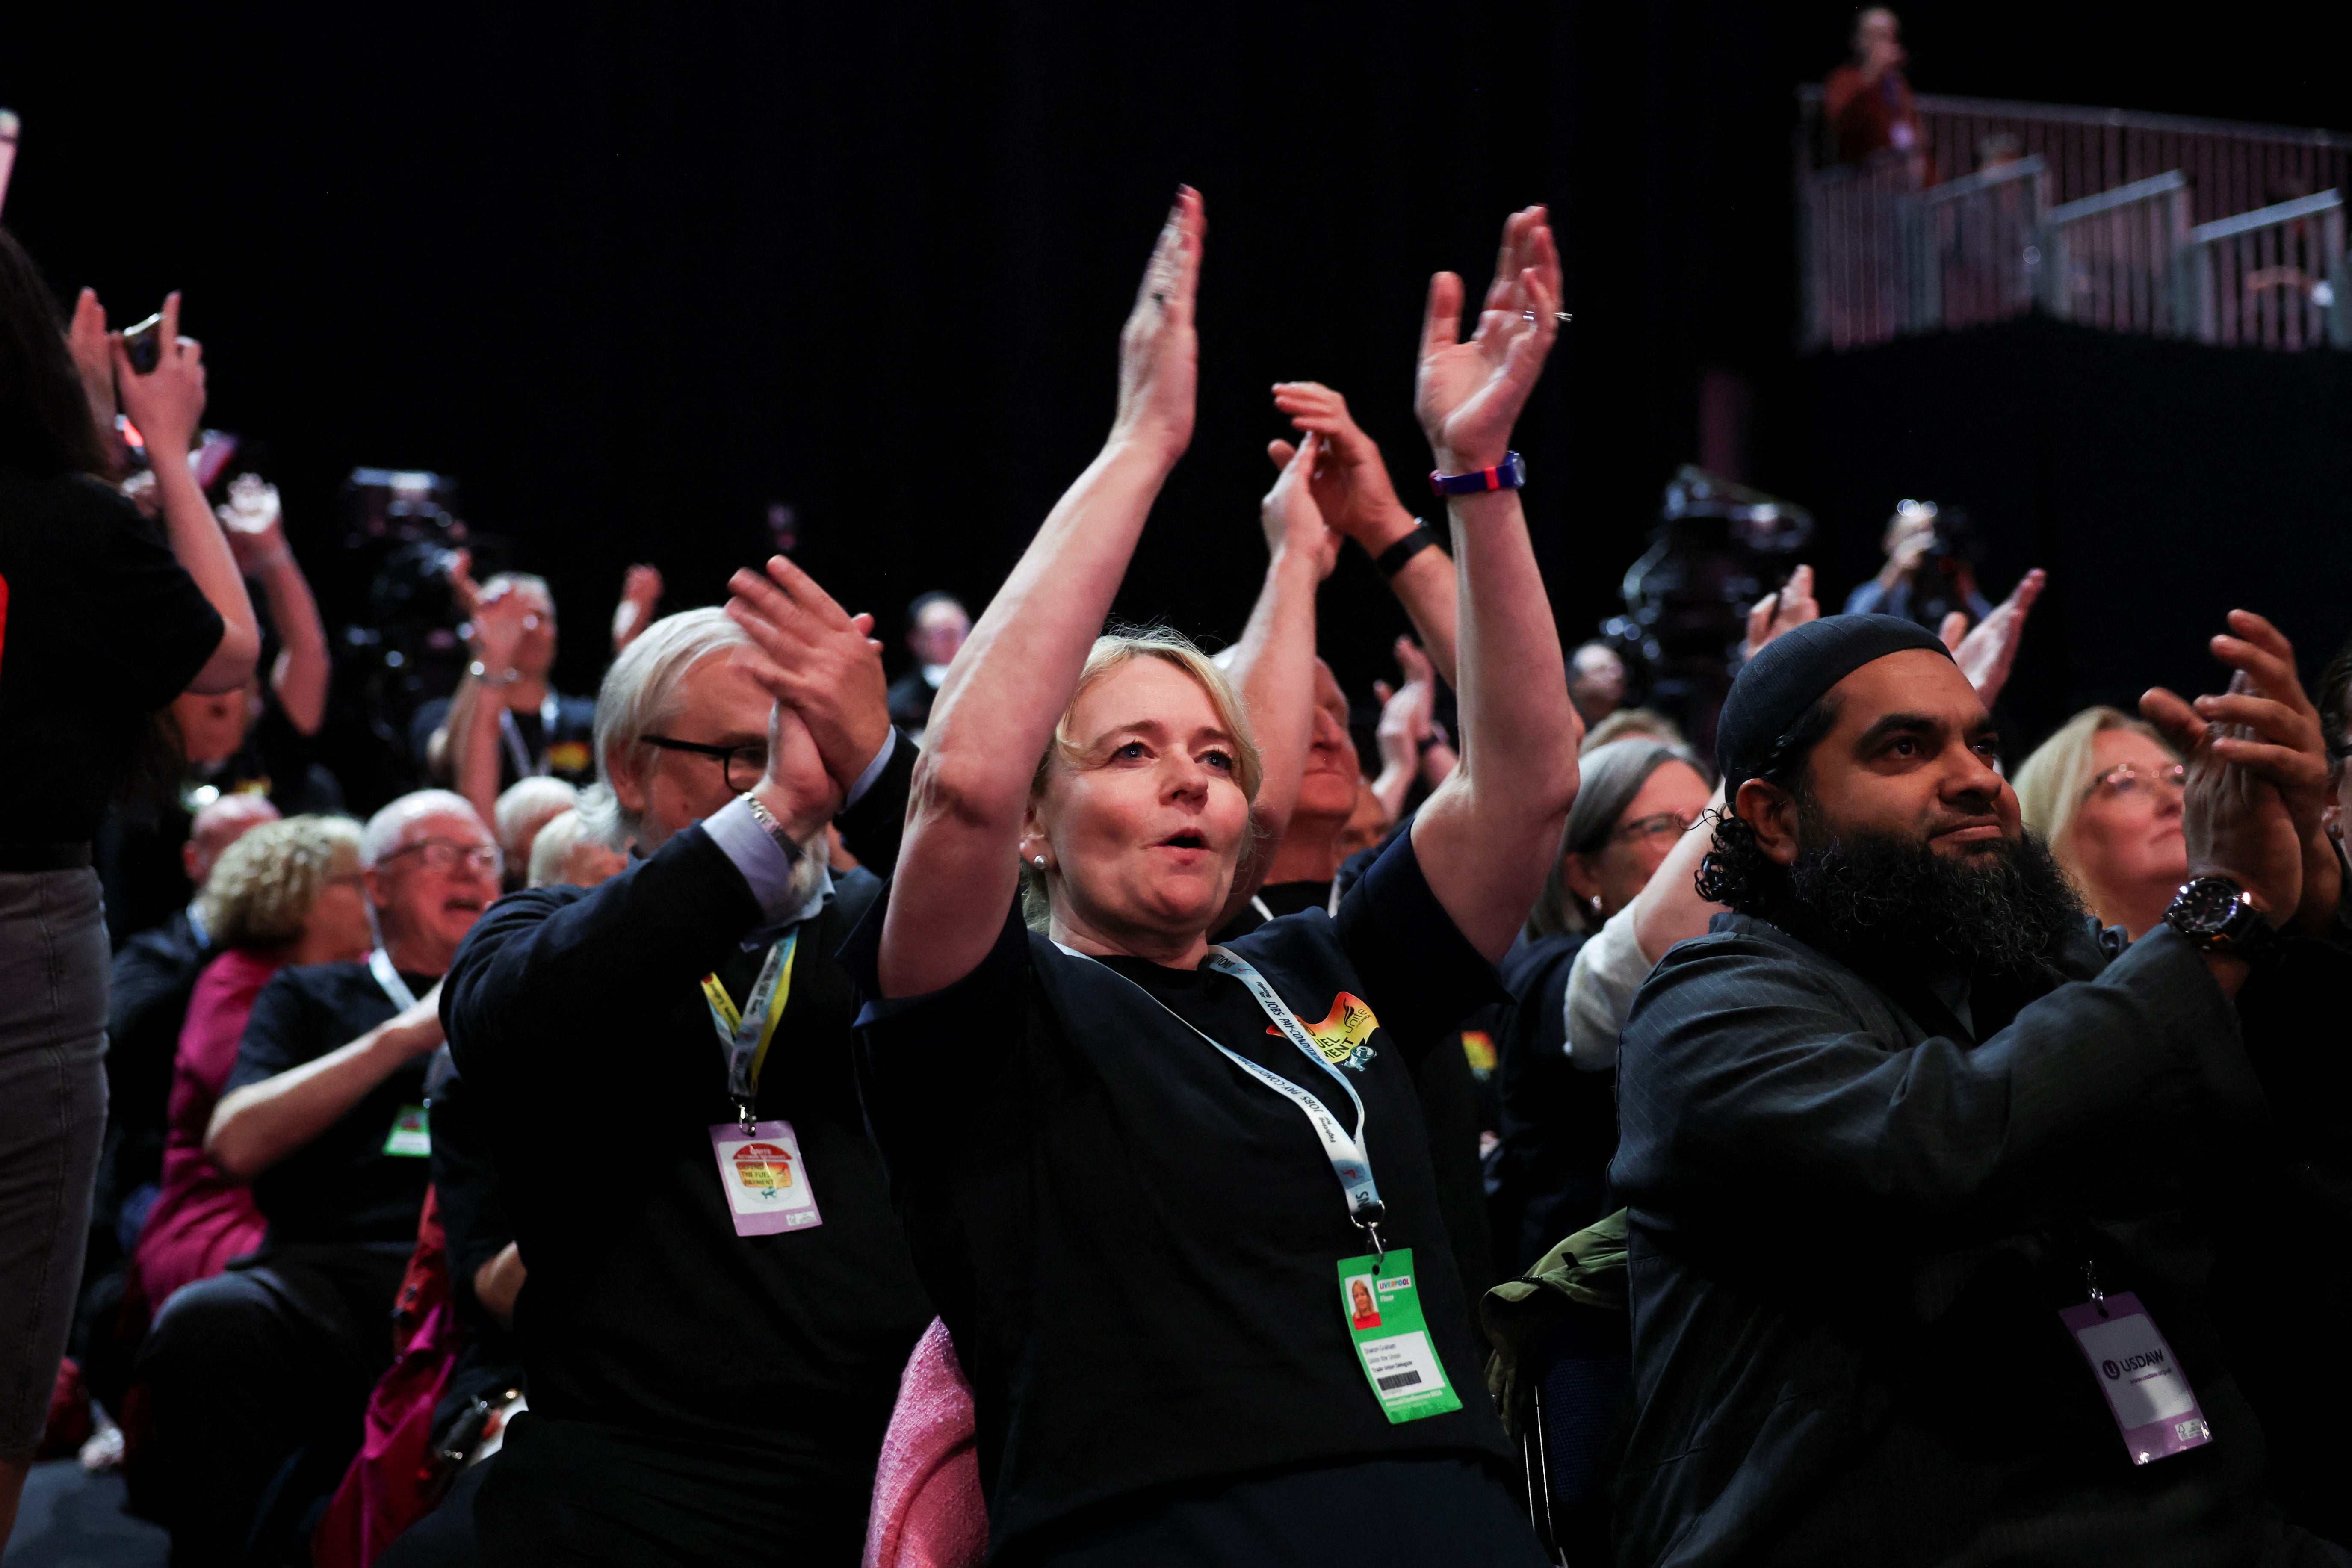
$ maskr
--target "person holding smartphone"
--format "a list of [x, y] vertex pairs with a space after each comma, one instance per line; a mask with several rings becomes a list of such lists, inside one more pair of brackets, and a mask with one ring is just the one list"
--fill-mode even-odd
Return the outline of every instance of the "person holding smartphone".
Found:
[[200, 346], [178, 335], [179, 296], [165, 300], [152, 372], [134, 372], [118, 337], [110, 346], [122, 405], [147, 439], [161, 499], [160, 530], [105, 482], [93, 407], [62, 333], [59, 308], [29, 256], [0, 230], [0, 752], [10, 763], [0, 773], [0, 1319], [15, 1326], [0, 1342], [0, 1539], [10, 1528], [33, 1450], [40, 1440], [78, 1287], [104, 1117], [108, 944], [89, 847], [112, 794], [132, 764], [150, 716], [184, 692], [235, 691], [252, 677], [260, 647], [255, 614], [229, 546], [195, 482], [186, 458], [205, 399]]

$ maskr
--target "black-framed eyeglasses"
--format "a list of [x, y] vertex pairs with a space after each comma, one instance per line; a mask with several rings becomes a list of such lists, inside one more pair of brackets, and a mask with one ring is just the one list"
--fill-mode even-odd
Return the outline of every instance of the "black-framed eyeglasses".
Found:
[[423, 866], [435, 872], [446, 872], [462, 863], [472, 869], [496, 876], [503, 871], [503, 858], [499, 847], [492, 844], [470, 843], [441, 837], [429, 837], [400, 847], [382, 857], [378, 865], [412, 854], [417, 855]]
[[667, 751], [688, 752], [720, 760], [727, 787], [739, 794], [751, 790], [765, 774], [768, 758], [765, 742], [729, 747], [685, 741], [664, 735], [647, 733], [639, 737], [645, 743]]

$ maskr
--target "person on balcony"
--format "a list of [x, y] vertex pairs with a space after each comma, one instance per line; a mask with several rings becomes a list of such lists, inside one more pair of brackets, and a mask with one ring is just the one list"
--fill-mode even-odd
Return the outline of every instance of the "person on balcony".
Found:
[[1874, 5], [1859, 13], [1852, 40], [1853, 58], [1832, 72], [1825, 85], [1825, 105], [1842, 162], [1862, 163], [1890, 149], [1908, 156], [1920, 186], [1935, 184], [1933, 162], [1928, 155], [1914, 94], [1902, 68], [1908, 57], [1900, 43], [1900, 22], [1890, 8]]

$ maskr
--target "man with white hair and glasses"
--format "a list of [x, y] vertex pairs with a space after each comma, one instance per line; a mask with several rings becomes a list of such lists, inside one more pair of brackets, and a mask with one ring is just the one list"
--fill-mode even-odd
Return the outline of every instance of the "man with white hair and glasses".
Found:
[[242, 1266], [178, 1291], [161, 1310], [133, 1375], [148, 1388], [154, 1438], [132, 1477], [133, 1505], [173, 1531], [174, 1563], [274, 1562], [289, 1549], [311, 1504], [336, 1486], [360, 1437], [363, 1404], [392, 1351], [385, 1327], [412, 1247], [430, 1174], [425, 1084], [426, 1059], [442, 1042], [437, 985], [465, 936], [499, 893], [500, 852], [473, 807], [452, 792], [425, 790], [393, 801], [365, 825], [359, 855], [379, 942], [366, 961], [290, 967], [275, 975], [258, 997], [205, 1140], [205, 1152], [233, 1179], [250, 1182], [269, 1230], [264, 1247]]
[[809, 578], [778, 558], [766, 577], [738, 574], [777, 623], [771, 658], [722, 610], [694, 610], [656, 622], [614, 660], [597, 700], [598, 782], [581, 805], [582, 829], [640, 858], [601, 887], [545, 886], [509, 897], [467, 940], [449, 973], [445, 1010], [453, 1057], [490, 1137], [504, 1205], [528, 1270], [515, 1315], [530, 1394], [481, 1483], [473, 1518], [486, 1560], [506, 1564], [645, 1563], [655, 1542], [665, 1563], [857, 1562], [881, 1439], [909, 1352], [934, 1312], [917, 1279], [856, 1096], [850, 1029], [858, 1003], [835, 952], [880, 889], [872, 869], [828, 869], [828, 823], [866, 868], [892, 865], [916, 749], [889, 726], [878, 646]]

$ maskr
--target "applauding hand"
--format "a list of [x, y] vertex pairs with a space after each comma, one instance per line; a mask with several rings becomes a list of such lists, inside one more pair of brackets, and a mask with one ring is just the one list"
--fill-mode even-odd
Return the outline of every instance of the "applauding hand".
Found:
[[[1275, 403], [1298, 430], [1322, 438], [1323, 449], [1311, 478], [1314, 498], [1328, 525], [1376, 556], [1412, 528], [1413, 519], [1398, 500], [1379, 447], [1352, 419], [1343, 395], [1315, 382], [1277, 383], [1274, 388]], [[1269, 443], [1268, 454], [1276, 465], [1287, 467], [1297, 449], [1286, 439]]]
[[1820, 616], [1820, 607], [1814, 594], [1814, 577], [1811, 566], [1801, 563], [1794, 567], [1786, 584], [1778, 591], [1759, 600], [1749, 614], [1742, 652], [1742, 659], [1750, 658], [1774, 637]]
[[1498, 465], [1507, 450], [1511, 433], [1557, 336], [1560, 273], [1545, 209], [1538, 205], [1507, 218], [1495, 279], [1489, 285], [1475, 329], [1468, 342], [1459, 341], [1464, 285], [1451, 271], [1435, 274], [1429, 289], [1415, 395], [1416, 411], [1442, 471], [1461, 474]]
[[2010, 678], [2028, 614], [2046, 584], [2046, 574], [2035, 567], [2021, 579], [2006, 600], [1972, 630], [1968, 630], [1966, 614], [1956, 611], [1946, 616], [1938, 635], [1986, 707], [1990, 708]]
[[1295, 451], [1261, 504], [1261, 520], [1271, 554], [1279, 555], [1287, 551], [1305, 551], [1312, 553], [1318, 584], [1328, 577], [1336, 563], [1341, 536], [1328, 527], [1310, 478], [1322, 454], [1321, 437], [1311, 436]]
[[[872, 616], [849, 615], [807, 574], [782, 555], [770, 558], [765, 574], [742, 569], [732, 575], [727, 613], [752, 639], [761, 656], [749, 668], [779, 705], [798, 714], [833, 784], [836, 804], [873, 761], [888, 735], [887, 689], [879, 643], [871, 637]], [[777, 762], [776, 742], [772, 740], [772, 769]]]
[[114, 424], [116, 399], [113, 379], [114, 372], [104, 310], [94, 290], [86, 287], [79, 291], [67, 333], [68, 345], [100, 434], [110, 449], [116, 441]]
[[1198, 346], [1193, 314], [1206, 219], [1200, 194], [1187, 185], [1181, 190], [1158, 240], [1120, 340], [1119, 385], [1112, 443], [1135, 443], [1148, 447], [1171, 463], [1188, 447], [1194, 423]]
[[2296, 678], [2292, 645], [2267, 619], [2240, 609], [2229, 615], [2232, 635], [2215, 636], [2210, 644], [2216, 658], [2234, 670], [2229, 694], [2200, 696], [2192, 706], [2164, 688], [2144, 694], [2140, 707], [2189, 760], [2184, 820], [2192, 874], [2219, 872], [2234, 878], [2280, 925], [2323, 923], [2334, 915], [2338, 887], [2326, 887], [2321, 899], [2305, 900], [2306, 874], [2315, 869], [2334, 883], [2334, 855], [2321, 828], [2330, 773], [2317, 715]]
[[215, 510], [241, 570], [248, 576], [257, 575], [288, 557], [280, 499], [276, 488], [256, 474], [241, 474], [230, 483], [227, 501]]

